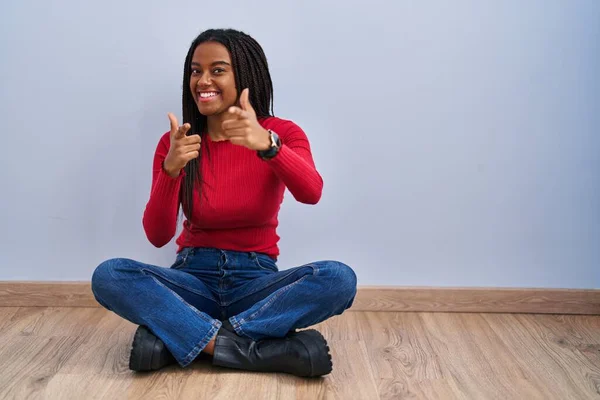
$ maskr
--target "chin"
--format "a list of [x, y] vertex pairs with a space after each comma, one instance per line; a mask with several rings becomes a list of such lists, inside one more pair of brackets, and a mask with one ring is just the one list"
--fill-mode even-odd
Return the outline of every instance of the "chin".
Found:
[[197, 108], [200, 113], [201, 114], [205, 116], [212, 116], [218, 114], [219, 114], [219, 110], [211, 107], [210, 108], [198, 106]]
[[229, 108], [229, 106], [225, 107], [206, 107], [200, 106], [202, 107], [198, 107], [198, 111], [203, 115], [208, 117], [209, 116], [216, 116], [225, 113]]

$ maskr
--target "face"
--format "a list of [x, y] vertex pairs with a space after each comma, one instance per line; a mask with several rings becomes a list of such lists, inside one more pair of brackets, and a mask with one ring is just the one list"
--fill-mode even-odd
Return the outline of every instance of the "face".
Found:
[[226, 47], [219, 43], [213, 42], [205, 42], [196, 47], [192, 59], [190, 75], [190, 89], [195, 100], [200, 113], [206, 116], [215, 116], [227, 111], [229, 107], [236, 104], [237, 100], [237, 93], [234, 74], [230, 55]]

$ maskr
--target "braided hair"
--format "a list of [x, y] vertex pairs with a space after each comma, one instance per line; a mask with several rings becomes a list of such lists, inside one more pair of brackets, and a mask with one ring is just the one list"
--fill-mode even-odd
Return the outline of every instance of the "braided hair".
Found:
[[[253, 107], [258, 118], [273, 116], [273, 87], [266, 57], [263, 50], [256, 40], [243, 32], [231, 29], [211, 29], [203, 32], [192, 42], [185, 60], [183, 75], [183, 85], [182, 104], [183, 122], [192, 125], [187, 135], [198, 133], [204, 138], [207, 127], [207, 117], [200, 113], [190, 89], [190, 78], [192, 57], [197, 46], [204, 42], [210, 41], [220, 43], [228, 49], [231, 57], [238, 98], [244, 88], [249, 88], [249, 100]], [[184, 181], [181, 187], [180, 198], [184, 214], [191, 220], [193, 213], [193, 194], [195, 189], [199, 191], [202, 181], [200, 168], [201, 162], [200, 157], [190, 160], [185, 167], [185, 174]]]

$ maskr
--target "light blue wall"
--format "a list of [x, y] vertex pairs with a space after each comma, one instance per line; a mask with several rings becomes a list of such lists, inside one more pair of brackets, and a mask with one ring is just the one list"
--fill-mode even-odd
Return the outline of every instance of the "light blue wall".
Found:
[[265, 47], [275, 83], [275, 113], [300, 123], [309, 136], [325, 186], [322, 202], [314, 207], [296, 204], [288, 194], [281, 213], [281, 269], [317, 259], [339, 259], [355, 267], [361, 285], [486, 286], [600, 288], [600, 2], [595, 0], [465, 1], [292, 1], [220, 2], [178, 1], [11, 1], [0, 4], [0, 121], [2, 128], [0, 235], [0, 280], [88, 280], [96, 264], [109, 257], [128, 257], [167, 266], [174, 258], [174, 244], [156, 250], [146, 240], [140, 220], [149, 192], [153, 151], [160, 136], [168, 129], [167, 111], [180, 115], [181, 68], [189, 43], [201, 30], [211, 27], [234, 27], [251, 33]]

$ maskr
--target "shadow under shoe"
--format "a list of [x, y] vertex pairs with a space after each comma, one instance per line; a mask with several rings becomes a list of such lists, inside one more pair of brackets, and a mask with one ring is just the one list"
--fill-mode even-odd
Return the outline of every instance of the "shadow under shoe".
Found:
[[144, 326], [139, 326], [134, 336], [129, 363], [129, 368], [134, 371], [152, 371], [157, 370], [169, 365], [177, 363], [175, 359], [166, 347], [163, 341], [157, 337]]
[[239, 336], [228, 321], [224, 321], [222, 327], [216, 337], [214, 350], [213, 365], [238, 369], [261, 372], [282, 372], [304, 377], [316, 377], [328, 374], [332, 371], [332, 363], [328, 345], [321, 333], [313, 329], [290, 333], [283, 338], [272, 338], [255, 341], [251, 339]]

